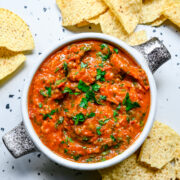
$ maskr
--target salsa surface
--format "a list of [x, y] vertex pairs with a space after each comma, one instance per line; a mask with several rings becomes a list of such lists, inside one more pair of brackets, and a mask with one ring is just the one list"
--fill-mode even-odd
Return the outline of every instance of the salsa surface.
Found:
[[29, 90], [28, 101], [28, 110], [31, 121], [36, 132], [41, 140], [47, 147], [60, 156], [69, 160], [78, 162], [87, 163], [103, 161], [110, 159], [126, 150], [138, 137], [142, 131], [148, 116], [150, 105], [150, 96], [149, 83], [145, 72], [131, 57], [121, 50], [100, 41], [92, 40], [74, 43], [66, 46], [50, 56], [44, 61], [37, 71], [33, 79]]

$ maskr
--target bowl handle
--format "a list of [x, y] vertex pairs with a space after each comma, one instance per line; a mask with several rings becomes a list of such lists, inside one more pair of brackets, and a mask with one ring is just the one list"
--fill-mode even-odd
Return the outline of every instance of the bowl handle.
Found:
[[169, 52], [162, 42], [157, 38], [155, 37], [140, 45], [136, 46], [134, 46], [135, 49], [141, 53], [146, 60], [149, 67], [153, 74], [162, 64], [163, 64], [171, 58], [171, 56]]
[[23, 122], [20, 123], [20, 124], [10, 131], [3, 136], [2, 138], [5, 145], [9, 151], [13, 156], [13, 157], [18, 158], [26, 154], [37, 151], [37, 150], [34, 144], [28, 135], [24, 126]]

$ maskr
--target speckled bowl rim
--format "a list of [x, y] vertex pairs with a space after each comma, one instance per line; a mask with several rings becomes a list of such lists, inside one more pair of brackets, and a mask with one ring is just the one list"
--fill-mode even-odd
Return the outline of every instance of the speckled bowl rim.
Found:
[[[49, 158], [60, 165], [70, 168], [80, 170], [95, 170], [109, 167], [114, 165], [122, 161], [127, 158], [135, 152], [142, 144], [146, 138], [150, 131], [152, 127], [156, 110], [156, 101], [157, 93], [155, 81], [153, 76], [142, 55], [136, 50], [122, 41], [118, 39], [108, 35], [97, 33], [82, 33], [65, 38], [55, 45], [45, 51], [42, 56], [37, 59], [37, 63], [32, 67], [32, 71], [29, 75], [27, 79], [25, 84], [21, 103], [23, 119], [25, 127], [32, 140], [37, 148], [42, 152]], [[149, 82], [150, 86], [151, 99], [151, 103], [149, 115], [145, 126], [142, 132], [135, 142], [126, 150], [122, 154], [118, 155], [111, 159], [107, 160], [103, 162], [91, 163], [79, 163], [68, 160], [61, 157], [52, 151], [42, 143], [35, 131], [32, 125], [28, 115], [27, 100], [29, 88], [33, 77], [39, 67], [44, 60], [50, 55], [59, 49], [68, 44], [75, 42], [89, 39], [94, 39], [103, 41], [112, 44], [117, 47], [123, 49], [132, 56], [137, 63], [144, 69], [148, 77]]]

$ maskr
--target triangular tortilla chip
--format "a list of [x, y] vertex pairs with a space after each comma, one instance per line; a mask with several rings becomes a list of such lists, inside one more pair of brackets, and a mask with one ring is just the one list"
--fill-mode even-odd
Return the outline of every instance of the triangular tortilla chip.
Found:
[[34, 49], [34, 43], [33, 38], [28, 26], [27, 25], [19, 16], [8, 10], [1, 8], [0, 9], [0, 47], [5, 47], [10, 50], [13, 51], [26, 51]]
[[5, 77], [12, 73], [13, 72], [24, 62], [26, 58], [22, 53], [18, 53], [12, 52], [4, 48], [0, 48], [0, 80], [1, 80]]
[[63, 19], [62, 25], [65, 26], [69, 26], [78, 25], [78, 27], [85, 25], [87, 25], [87, 24], [83, 22], [85, 21], [101, 14], [107, 10], [107, 5], [106, 7], [105, 3], [100, 0], [56, 0], [56, 2], [61, 12]]

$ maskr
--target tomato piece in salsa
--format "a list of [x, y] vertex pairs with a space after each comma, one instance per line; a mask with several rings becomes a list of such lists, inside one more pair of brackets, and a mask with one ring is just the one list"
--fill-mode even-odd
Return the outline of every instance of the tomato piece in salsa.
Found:
[[49, 56], [41, 65], [34, 76], [30, 86], [28, 97], [28, 110], [30, 119], [35, 130], [42, 142], [51, 150], [63, 158], [73, 161], [83, 163], [90, 163], [104, 161], [112, 158], [120, 154], [136, 141], [143, 129], [148, 117], [150, 105], [150, 89], [148, 79], [144, 70], [136, 63], [132, 57], [122, 50], [104, 42], [93, 40], [89, 40], [74, 43], [66, 46]]

